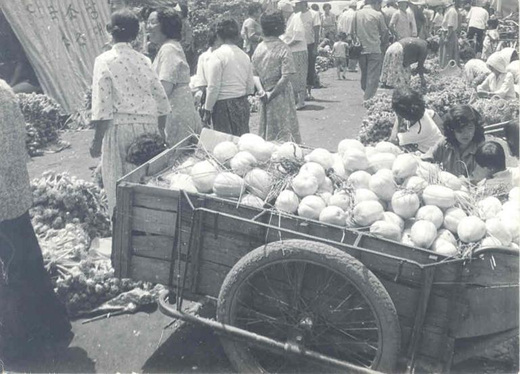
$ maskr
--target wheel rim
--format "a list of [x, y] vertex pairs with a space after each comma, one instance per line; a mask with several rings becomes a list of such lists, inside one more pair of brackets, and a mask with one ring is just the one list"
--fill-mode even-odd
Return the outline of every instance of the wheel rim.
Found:
[[[311, 261], [295, 260], [282, 260], [265, 265], [244, 279], [234, 296], [231, 306], [230, 320], [232, 325], [266, 336], [279, 341], [298, 345], [333, 358], [369, 368], [377, 365], [381, 352], [381, 331], [379, 319], [370, 303], [350, 279], [346, 275], [328, 267]], [[285, 355], [281, 352], [271, 352], [251, 345], [244, 352], [267, 372], [314, 372], [318, 370], [316, 364], [307, 362], [303, 364], [298, 357]]]

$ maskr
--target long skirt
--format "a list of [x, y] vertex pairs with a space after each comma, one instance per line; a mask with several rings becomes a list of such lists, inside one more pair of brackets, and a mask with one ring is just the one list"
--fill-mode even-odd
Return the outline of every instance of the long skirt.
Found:
[[295, 63], [296, 73], [290, 75], [290, 81], [292, 85], [294, 92], [295, 96], [298, 94], [305, 94], [306, 90], [306, 85], [308, 65], [308, 55], [307, 51], [299, 51], [297, 52], [292, 52], [294, 63]]
[[197, 111], [195, 105], [194, 100], [188, 85], [177, 85], [174, 89], [169, 99], [172, 112], [168, 115], [165, 132], [166, 132], [166, 141], [169, 146], [173, 146], [192, 134], [200, 134], [202, 127], [200, 116]]
[[241, 96], [243, 97], [221, 100], [217, 101], [214, 106], [212, 116], [213, 129], [217, 131], [239, 136], [249, 132], [250, 105], [247, 99], [247, 96]]
[[380, 80], [382, 84], [395, 88], [409, 85], [411, 77], [411, 70], [410, 66], [406, 67], [403, 66], [404, 57], [404, 53], [402, 44], [398, 42], [394, 42], [387, 50], [384, 57], [383, 65]]
[[50, 342], [72, 337], [71, 326], [64, 306], [58, 299], [53, 290], [53, 286], [49, 275], [44, 268], [42, 253], [31, 223], [29, 214], [27, 212], [17, 218], [0, 222], [0, 369], [2, 361], [27, 358], [29, 354], [28, 350], [36, 343]]
[[280, 141], [293, 141], [297, 143], [301, 143], [301, 138], [298, 120], [294, 103], [293, 89], [290, 82], [280, 94], [267, 104], [260, 102], [260, 122], [259, 135], [269, 141], [277, 140]]
[[130, 145], [136, 141], [141, 135], [148, 134], [158, 134], [158, 128], [157, 124], [119, 124], [115, 125], [111, 123], [103, 139], [102, 154], [101, 160], [102, 162], [102, 175], [104, 188], [107, 193], [109, 213], [112, 217], [113, 210], [116, 205], [116, 184], [118, 180], [136, 168], [137, 166], [126, 161], [127, 152]]
[[440, 40], [440, 44], [439, 63], [441, 68], [446, 67], [451, 60], [454, 60], [458, 66], [459, 62], [459, 47], [457, 34], [454, 31], [449, 38], [444, 34], [442, 34]]

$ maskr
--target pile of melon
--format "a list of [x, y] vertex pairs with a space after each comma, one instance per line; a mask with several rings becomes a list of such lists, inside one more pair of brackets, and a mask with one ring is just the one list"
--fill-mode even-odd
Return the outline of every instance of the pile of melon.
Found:
[[[294, 143], [274, 144], [252, 134], [244, 134], [236, 143], [228, 141], [219, 143], [205, 159], [190, 157], [167, 176], [171, 188], [197, 193], [210, 194], [237, 201], [241, 204], [262, 209], [273, 209], [283, 214], [294, 215], [336, 226], [369, 230], [372, 235], [452, 256], [461, 255], [464, 248], [482, 246], [500, 246], [520, 248], [520, 188], [514, 187], [502, 201], [493, 196], [475, 195], [471, 186], [464, 181], [432, 164], [423, 161], [416, 155], [405, 153], [392, 143], [381, 142], [373, 146], [365, 146], [357, 140], [347, 139], [340, 142], [336, 154], [320, 148], [312, 150], [305, 149]], [[273, 194], [274, 188], [283, 172], [288, 181], [282, 189]], [[295, 170], [286, 171], [283, 166], [288, 160], [299, 167]]]

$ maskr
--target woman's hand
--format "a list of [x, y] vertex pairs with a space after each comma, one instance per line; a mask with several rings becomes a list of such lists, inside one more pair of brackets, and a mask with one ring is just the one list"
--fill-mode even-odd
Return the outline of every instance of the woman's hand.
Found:
[[89, 150], [92, 158], [97, 158], [101, 156], [102, 151], [102, 141], [97, 141], [99, 140], [94, 139]]
[[203, 108], [202, 116], [202, 120], [204, 127], [205, 127], [209, 128], [210, 126], [211, 120], [211, 116], [212, 112], [208, 110], [204, 109]]

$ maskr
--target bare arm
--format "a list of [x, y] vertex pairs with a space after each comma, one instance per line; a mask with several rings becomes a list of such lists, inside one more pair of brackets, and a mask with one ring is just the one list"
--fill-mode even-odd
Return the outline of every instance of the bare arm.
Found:
[[91, 122], [95, 130], [94, 138], [91, 145], [90, 150], [91, 157], [96, 158], [101, 155], [102, 144], [104, 136], [108, 128], [109, 124], [111, 120], [95, 120]]
[[289, 77], [285, 75], [281, 77], [272, 90], [267, 93], [267, 99], [268, 103], [270, 101], [279, 95], [284, 89], [287, 85], [289, 81]]

